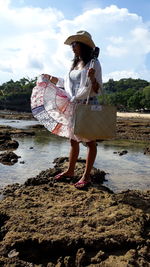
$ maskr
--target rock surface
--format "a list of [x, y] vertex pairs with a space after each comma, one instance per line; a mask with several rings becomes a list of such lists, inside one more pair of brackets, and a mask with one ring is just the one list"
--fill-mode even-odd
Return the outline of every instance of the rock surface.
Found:
[[120, 139], [137, 140], [146, 141], [150, 141], [150, 119], [140, 118], [119, 118], [118, 116], [117, 121], [117, 137]]
[[5, 152], [1, 154], [0, 155], [0, 163], [4, 164], [5, 165], [13, 165], [18, 162], [18, 158], [20, 158], [20, 156], [17, 156], [14, 152], [10, 151], [6, 151], [8, 152]]
[[5, 110], [0, 110], [0, 118], [14, 120], [14, 119], [17, 120], [15, 119], [20, 120], [30, 120], [30, 119], [34, 120], [32, 113], [26, 112], [18, 112], [6, 110], [4, 111]]
[[35, 130], [29, 129], [21, 129], [15, 128], [8, 126], [0, 125], [0, 133], [1, 137], [3, 134], [3, 136], [7, 135], [14, 136], [27, 136], [25, 135], [31, 136], [35, 135]]
[[19, 144], [16, 140], [12, 140], [11, 135], [10, 137], [10, 133], [7, 132], [3, 133], [0, 132], [0, 151], [4, 150], [13, 149], [17, 149], [19, 145]]
[[42, 267], [68, 267], [75, 266], [80, 267], [84, 266], [111, 267], [124, 267], [139, 266], [148, 267], [150, 262], [150, 191], [128, 191], [115, 194], [102, 184], [105, 179], [105, 172], [93, 168], [92, 173], [92, 180], [93, 184], [85, 190], [77, 190], [72, 184], [82, 175], [84, 167], [85, 161], [81, 159], [77, 162], [76, 175], [73, 181], [68, 178], [63, 181], [55, 182], [53, 177], [58, 173], [66, 168], [68, 163], [67, 158], [55, 159], [55, 164], [54, 168], [43, 171], [36, 177], [28, 179], [24, 185], [15, 184], [7, 186], [3, 191], [4, 197], [0, 203], [0, 266], [7, 267], [37, 266]]

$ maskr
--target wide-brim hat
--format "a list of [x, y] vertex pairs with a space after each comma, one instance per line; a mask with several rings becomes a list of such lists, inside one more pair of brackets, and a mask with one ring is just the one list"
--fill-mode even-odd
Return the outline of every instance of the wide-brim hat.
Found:
[[70, 45], [74, 42], [80, 42], [85, 44], [92, 48], [95, 48], [95, 45], [90, 34], [86, 31], [79, 31], [74, 35], [72, 35], [67, 38], [64, 43], [64, 44], [69, 45]]

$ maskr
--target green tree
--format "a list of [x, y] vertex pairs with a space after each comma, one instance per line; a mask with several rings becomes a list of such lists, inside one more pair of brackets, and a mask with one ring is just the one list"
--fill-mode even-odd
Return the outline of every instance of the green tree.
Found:
[[143, 105], [146, 110], [150, 110], [150, 85], [148, 86], [146, 86], [143, 90], [143, 97], [142, 101]]
[[139, 110], [144, 108], [143, 105], [142, 101], [143, 97], [143, 92], [141, 91], [137, 91], [134, 95], [130, 97], [127, 103], [127, 106], [132, 110]]

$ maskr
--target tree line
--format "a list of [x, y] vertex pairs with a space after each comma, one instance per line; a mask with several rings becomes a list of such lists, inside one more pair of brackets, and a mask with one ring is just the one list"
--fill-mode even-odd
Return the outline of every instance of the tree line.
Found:
[[15, 81], [11, 80], [7, 82], [2, 84], [0, 87], [0, 109], [5, 109], [17, 111], [30, 112], [31, 110], [30, 103], [30, 99], [33, 87], [35, 86], [36, 82], [36, 78], [34, 79], [23, 78], [18, 81]]
[[150, 111], [150, 82], [146, 81], [147, 80], [137, 79], [128, 78], [126, 79], [121, 79], [118, 81], [114, 81], [113, 79], [109, 79], [108, 83], [104, 83], [104, 90], [106, 101], [111, 104], [116, 106], [118, 111]]
[[[150, 111], [150, 82], [146, 81], [147, 80], [127, 78], [125, 79], [121, 79], [118, 81], [114, 81], [113, 79], [109, 79], [109, 81], [103, 84], [105, 100], [108, 103], [116, 106], [118, 111]], [[36, 83], [36, 78], [34, 79], [23, 78], [18, 81], [11, 80], [0, 85], [0, 109], [7, 109], [11, 110], [29, 112], [31, 111], [30, 104], [30, 99], [32, 90]], [[100, 97], [100, 102], [103, 102], [102, 97]]]

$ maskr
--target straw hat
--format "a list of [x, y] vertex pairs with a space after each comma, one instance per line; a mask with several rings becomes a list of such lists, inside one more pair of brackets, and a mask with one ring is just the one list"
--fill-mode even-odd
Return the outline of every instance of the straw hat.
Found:
[[64, 43], [64, 44], [69, 45], [71, 45], [71, 43], [76, 42], [80, 42], [85, 44], [91, 47], [91, 48], [95, 48], [95, 45], [90, 34], [86, 31], [79, 31], [74, 35], [72, 35], [67, 38]]

